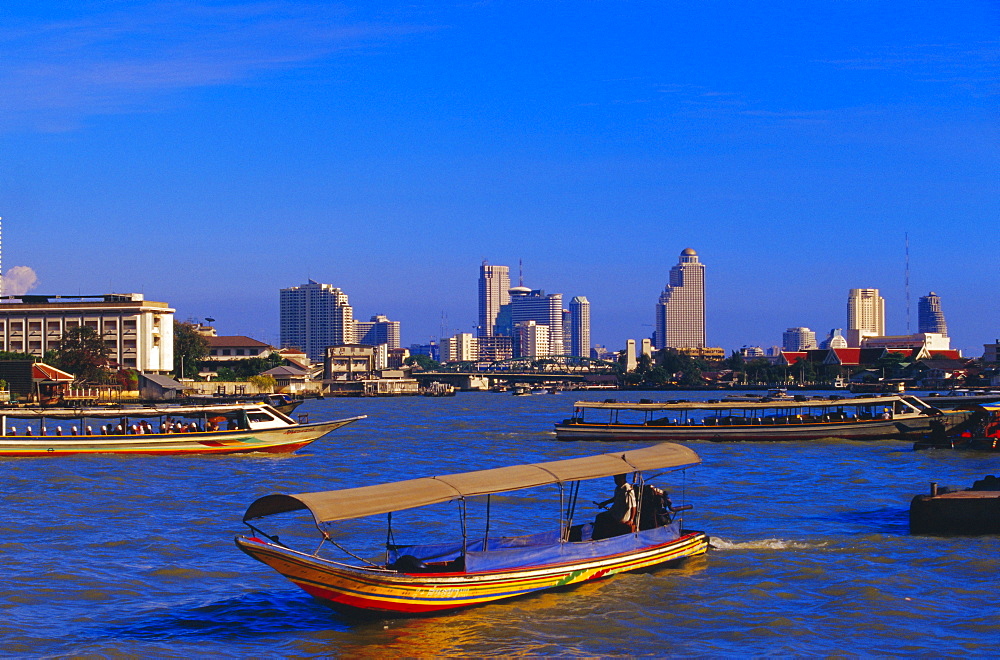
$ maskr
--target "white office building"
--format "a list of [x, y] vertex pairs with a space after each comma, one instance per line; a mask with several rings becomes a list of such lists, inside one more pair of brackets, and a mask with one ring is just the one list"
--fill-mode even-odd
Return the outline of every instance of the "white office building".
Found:
[[815, 332], [806, 327], [788, 328], [782, 335], [782, 345], [784, 351], [795, 352], [815, 349], [817, 348]]
[[280, 290], [280, 340], [282, 348], [297, 348], [305, 352], [312, 362], [321, 363], [325, 360], [326, 347], [355, 344], [355, 326], [352, 308], [349, 303], [347, 294], [332, 285], [309, 280], [307, 284]]
[[458, 333], [452, 337], [443, 339], [440, 346], [440, 352], [441, 362], [474, 362], [479, 359], [478, 340], [470, 333]]
[[515, 331], [520, 349], [520, 357], [533, 359], [551, 357], [551, 338], [549, 326], [537, 323], [533, 320], [518, 322], [515, 326]]

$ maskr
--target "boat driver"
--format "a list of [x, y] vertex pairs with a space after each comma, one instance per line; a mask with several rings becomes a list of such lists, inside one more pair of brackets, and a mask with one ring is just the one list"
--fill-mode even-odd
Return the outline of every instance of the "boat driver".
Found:
[[593, 535], [594, 540], [616, 536], [635, 531], [635, 517], [637, 506], [637, 499], [632, 485], [628, 483], [626, 474], [619, 474], [614, 476], [616, 487], [613, 496], [603, 502], [594, 502], [595, 505], [601, 508], [606, 508], [610, 503], [610, 508], [598, 514], [595, 519]]

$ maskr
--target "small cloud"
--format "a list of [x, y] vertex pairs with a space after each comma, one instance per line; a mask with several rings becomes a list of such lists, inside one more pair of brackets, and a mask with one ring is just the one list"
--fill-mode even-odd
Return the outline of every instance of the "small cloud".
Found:
[[25, 266], [16, 266], [8, 270], [6, 275], [2, 276], [2, 290], [4, 295], [23, 295], [37, 286], [38, 278], [35, 272], [32, 268]]

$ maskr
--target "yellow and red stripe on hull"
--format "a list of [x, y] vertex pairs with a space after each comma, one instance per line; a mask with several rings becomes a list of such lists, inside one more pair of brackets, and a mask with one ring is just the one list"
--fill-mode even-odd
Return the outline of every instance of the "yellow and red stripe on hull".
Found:
[[151, 455], [216, 454], [246, 453], [250, 452], [289, 453], [302, 448], [352, 420], [339, 420], [280, 428], [248, 431], [244, 430], [137, 435], [99, 436], [0, 436], [0, 457], [48, 457], [65, 455], [106, 453]]
[[342, 608], [378, 613], [429, 613], [475, 605], [600, 578], [618, 573], [649, 568], [688, 557], [705, 554], [709, 538], [702, 532], [689, 532], [676, 540], [626, 553], [563, 564], [471, 573], [404, 574], [393, 571], [350, 566], [325, 560], [271, 543], [256, 537], [238, 537], [235, 542], [245, 553], [266, 564], [313, 596]]

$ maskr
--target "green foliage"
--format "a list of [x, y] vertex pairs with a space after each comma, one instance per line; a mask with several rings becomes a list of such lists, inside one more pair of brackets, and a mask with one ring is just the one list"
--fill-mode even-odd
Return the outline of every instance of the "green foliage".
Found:
[[137, 371], [132, 369], [122, 369], [113, 375], [116, 381], [124, 390], [134, 390], [138, 388], [139, 376]]
[[273, 376], [264, 374], [251, 375], [245, 380], [255, 386], [260, 392], [273, 392], [277, 386], [277, 381]]
[[441, 363], [432, 359], [430, 356], [419, 354], [414, 354], [405, 359], [405, 365], [415, 365], [424, 371], [439, 371], [441, 368]]
[[732, 351], [729, 357], [723, 361], [723, 367], [731, 370], [735, 372], [743, 372], [746, 366], [746, 361], [742, 354], [737, 351]]
[[174, 373], [179, 377], [193, 377], [198, 376], [199, 362], [209, 355], [209, 343], [207, 337], [195, 331], [195, 325], [191, 323], [174, 321]]
[[[0, 351], [0, 360], [29, 360], [33, 362], [39, 361], [37, 357], [27, 353], [7, 351]], [[47, 351], [45, 362], [54, 365], [55, 359], [55, 351]]]
[[54, 355], [54, 366], [74, 375], [77, 381], [96, 384], [106, 382], [111, 374], [107, 348], [95, 329], [88, 326], [78, 326], [68, 330], [63, 336]]
[[248, 381], [253, 377], [260, 375], [265, 371], [280, 365], [284, 360], [275, 353], [266, 358], [256, 357], [234, 360], [230, 361], [227, 365], [218, 369], [217, 374], [217, 380], [229, 382], [242, 381]]

